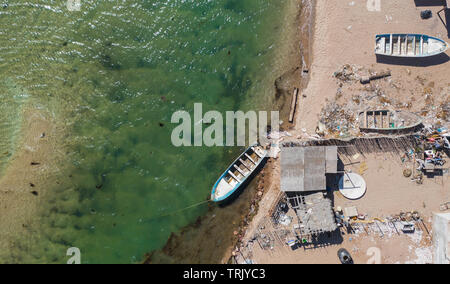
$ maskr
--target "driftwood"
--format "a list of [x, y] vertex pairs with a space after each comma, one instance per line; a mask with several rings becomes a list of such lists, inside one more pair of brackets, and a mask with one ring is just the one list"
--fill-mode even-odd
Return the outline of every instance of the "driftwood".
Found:
[[391, 76], [391, 71], [385, 71], [387, 72], [382, 72], [376, 75], [370, 76], [366, 76], [362, 77], [360, 81], [362, 85], [363, 84], [367, 84], [371, 82], [369, 81], [380, 79]]
[[295, 88], [294, 91], [292, 98], [291, 107], [290, 106], [289, 122], [292, 123], [294, 119], [295, 113], [297, 102], [297, 101], [299, 90], [298, 88]]

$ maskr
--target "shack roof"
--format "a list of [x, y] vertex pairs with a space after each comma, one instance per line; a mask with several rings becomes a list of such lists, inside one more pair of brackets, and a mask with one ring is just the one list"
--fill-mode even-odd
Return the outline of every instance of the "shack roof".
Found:
[[300, 192], [319, 191], [326, 190], [326, 173], [337, 173], [337, 146], [331, 146], [323, 147], [319, 146], [315, 146], [313, 147], [281, 147], [281, 190], [285, 192]]

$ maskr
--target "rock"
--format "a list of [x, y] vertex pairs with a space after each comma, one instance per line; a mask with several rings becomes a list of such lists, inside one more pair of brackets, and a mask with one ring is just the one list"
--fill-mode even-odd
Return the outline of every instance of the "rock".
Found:
[[422, 19], [428, 19], [432, 17], [432, 11], [430, 10], [423, 10], [425, 11], [421, 11], [420, 15]]

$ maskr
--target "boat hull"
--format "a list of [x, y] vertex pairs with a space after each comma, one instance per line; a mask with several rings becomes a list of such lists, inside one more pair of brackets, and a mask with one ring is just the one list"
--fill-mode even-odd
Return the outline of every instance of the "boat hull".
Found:
[[420, 58], [434, 56], [446, 52], [449, 46], [446, 42], [438, 38], [420, 34], [381, 34], [376, 36], [375, 41], [375, 54], [378, 55], [394, 57], [415, 58]]
[[214, 200], [212, 199], [213, 202], [220, 206], [226, 206], [233, 203], [245, 190], [262, 169], [267, 161], [267, 159], [266, 159], [262, 162], [261, 162], [256, 170], [252, 172], [252, 174], [238, 187], [225, 199], [219, 200], [218, 199]]
[[263, 153], [262, 157], [259, 157], [259, 160], [253, 164], [253, 168], [247, 172], [249, 173], [226, 192], [226, 194], [218, 194], [217, 192], [220, 187], [224, 185], [226, 177], [231, 170], [235, 169], [235, 165], [236, 165], [246, 157], [246, 155], [252, 147], [258, 147], [255, 145], [251, 146], [233, 162], [229, 168], [224, 172], [214, 185], [211, 194], [211, 201], [218, 203], [224, 203], [234, 199], [234, 197], [238, 196], [240, 193], [260, 170], [264, 164], [266, 160], [267, 156], [267, 151], [262, 152], [259, 154]]
[[360, 131], [368, 133], [372, 132], [389, 134], [392, 133], [409, 133], [414, 132], [421, 128], [422, 128], [422, 122], [423, 122], [421, 117], [413, 113], [401, 111], [377, 110], [367, 110], [369, 111], [359, 112], [359, 121]]

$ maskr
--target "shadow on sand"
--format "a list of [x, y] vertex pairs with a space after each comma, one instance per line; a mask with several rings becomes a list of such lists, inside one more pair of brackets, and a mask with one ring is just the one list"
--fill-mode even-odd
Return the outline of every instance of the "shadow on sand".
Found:
[[450, 38], [450, 24], [449, 26], [450, 18], [450, 8], [446, 9], [444, 9], [440, 10], [437, 14], [442, 23], [446, 28], [447, 32], [447, 37]]
[[426, 7], [437, 6], [441, 6], [444, 8], [443, 9], [437, 12], [437, 15], [440, 19], [443, 24], [446, 27], [447, 31], [447, 35], [449, 39], [450, 37], [450, 27], [448, 24], [450, 20], [450, 7], [445, 8], [446, 6], [446, 0], [414, 0], [416, 7]]
[[413, 66], [418, 67], [427, 67], [435, 65], [438, 65], [446, 63], [450, 61], [450, 57], [447, 54], [443, 53], [441, 54], [429, 57], [408, 58], [402, 57], [396, 57], [380, 55], [376, 55], [377, 63], [395, 65]]
[[417, 7], [434, 6], [444, 6], [446, 5], [445, 0], [414, 0], [415, 4]]

